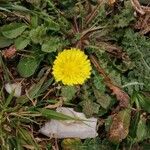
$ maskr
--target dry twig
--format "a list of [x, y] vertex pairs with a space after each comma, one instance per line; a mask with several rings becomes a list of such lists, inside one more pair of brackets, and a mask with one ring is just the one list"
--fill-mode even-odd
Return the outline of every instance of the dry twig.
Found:
[[134, 8], [139, 14], [144, 15], [145, 13], [145, 12], [142, 8], [138, 0], [131, 0], [131, 3]]

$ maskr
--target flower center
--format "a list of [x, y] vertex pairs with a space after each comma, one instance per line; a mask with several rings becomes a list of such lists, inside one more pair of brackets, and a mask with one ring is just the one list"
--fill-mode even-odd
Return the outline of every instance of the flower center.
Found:
[[79, 69], [76, 67], [74, 63], [70, 62], [71, 63], [68, 63], [64, 66], [63, 73], [69, 77], [72, 77], [79, 73]]

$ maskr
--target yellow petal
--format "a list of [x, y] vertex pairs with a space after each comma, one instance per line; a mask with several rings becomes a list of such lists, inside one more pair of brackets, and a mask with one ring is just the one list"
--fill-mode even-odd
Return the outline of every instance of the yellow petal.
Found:
[[52, 72], [56, 81], [62, 81], [62, 83], [66, 85], [82, 84], [86, 81], [85, 80], [89, 78], [91, 74], [91, 64], [84, 52], [79, 49], [73, 48], [70, 49], [62, 51], [64, 52], [59, 53], [54, 62], [53, 68], [53, 72]]

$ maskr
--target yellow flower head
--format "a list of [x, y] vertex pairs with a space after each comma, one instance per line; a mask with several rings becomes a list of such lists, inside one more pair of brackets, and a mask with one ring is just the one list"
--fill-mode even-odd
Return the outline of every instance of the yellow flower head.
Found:
[[83, 84], [86, 79], [90, 77], [91, 73], [91, 64], [87, 57], [88, 56], [84, 54], [84, 52], [79, 49], [73, 48], [72, 48], [68, 50], [64, 50], [63, 52], [59, 53], [54, 62], [53, 68], [53, 72], [52, 72], [54, 76], [56, 81], [62, 81], [62, 83], [66, 85]]

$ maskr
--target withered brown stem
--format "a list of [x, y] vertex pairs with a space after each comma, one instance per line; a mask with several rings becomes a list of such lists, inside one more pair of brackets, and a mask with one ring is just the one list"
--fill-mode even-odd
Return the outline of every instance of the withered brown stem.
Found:
[[113, 95], [115, 95], [117, 99], [119, 102], [120, 107], [125, 108], [127, 108], [129, 105], [129, 97], [127, 93], [125, 92], [119, 87], [112, 82], [112, 81], [107, 75], [104, 70], [99, 64], [95, 56], [94, 55], [90, 55], [90, 59], [92, 63], [95, 67], [101, 76], [102, 75], [104, 77], [104, 81], [107, 87], [111, 90]]

